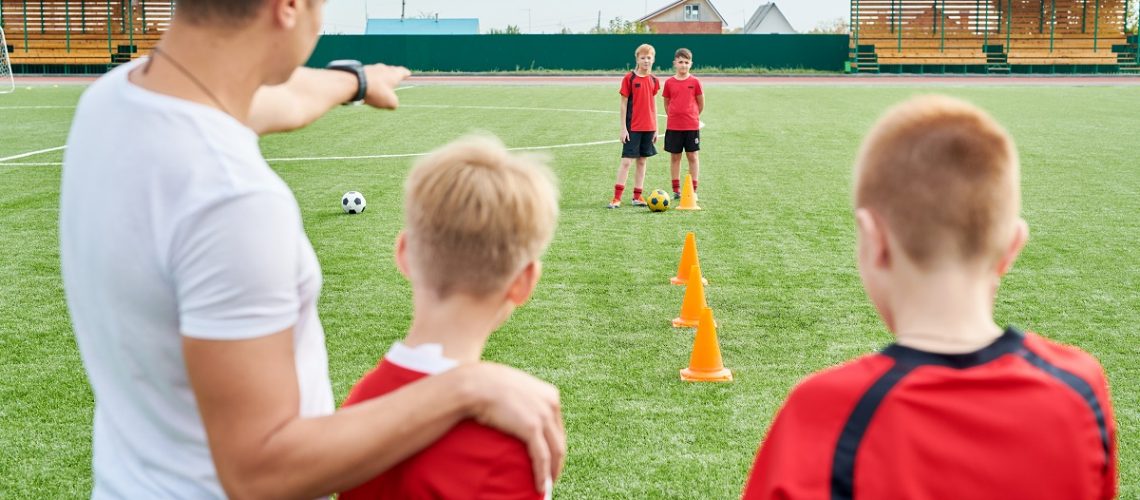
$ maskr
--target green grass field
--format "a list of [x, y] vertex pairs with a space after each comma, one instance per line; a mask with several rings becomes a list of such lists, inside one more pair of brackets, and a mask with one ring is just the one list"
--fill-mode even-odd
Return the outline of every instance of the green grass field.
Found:
[[[760, 440], [784, 397], [801, 376], [879, 348], [891, 341], [861, 289], [854, 263], [850, 195], [851, 164], [860, 138], [885, 107], [915, 93], [937, 91], [965, 98], [991, 111], [1017, 139], [1023, 164], [1024, 215], [1031, 227], [1030, 243], [1000, 291], [995, 319], [1041, 332], [1049, 338], [1079, 346], [1100, 358], [1111, 381], [1119, 432], [1121, 498], [1140, 498], [1140, 363], [1137, 359], [1137, 326], [1140, 322], [1140, 173], [1137, 161], [1137, 87], [767, 87], [706, 85], [700, 212], [652, 214], [643, 209], [603, 210], [611, 193], [620, 147], [613, 143], [550, 149], [562, 190], [561, 217], [536, 295], [490, 341], [484, 357], [521, 368], [560, 386], [569, 439], [568, 465], [554, 493], [560, 498], [732, 498], [738, 496]], [[394, 268], [390, 250], [400, 226], [403, 178], [415, 158], [331, 159], [327, 158], [426, 152], [472, 129], [494, 132], [513, 148], [614, 140], [618, 130], [616, 85], [612, 86], [421, 86], [400, 91], [405, 106], [397, 112], [377, 112], [359, 107], [339, 108], [303, 132], [267, 137], [261, 142], [266, 158], [311, 158], [270, 162], [295, 191], [326, 278], [319, 308], [327, 335], [334, 391], [338, 401], [404, 331], [410, 320], [410, 288]], [[93, 400], [70, 328], [58, 266], [57, 205], [61, 150], [0, 163], [0, 497], [73, 497], [89, 495]], [[723, 358], [737, 379], [731, 384], [687, 384], [677, 376], [688, 360], [693, 333], [669, 327], [680, 306], [683, 288], [669, 285], [686, 231], [696, 231], [710, 305], [716, 310]], [[0, 98], [0, 158], [63, 145], [80, 87], [21, 89]], [[338, 208], [341, 193], [358, 189], [368, 197], [369, 210], [349, 217]], [[669, 189], [667, 160], [651, 159], [647, 187]]]

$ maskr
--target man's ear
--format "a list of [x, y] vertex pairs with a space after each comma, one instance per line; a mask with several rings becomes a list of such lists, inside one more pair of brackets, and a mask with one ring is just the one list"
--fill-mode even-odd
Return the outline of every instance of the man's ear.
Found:
[[541, 274], [541, 262], [536, 260], [531, 262], [519, 272], [509, 285], [506, 295], [506, 299], [516, 307], [521, 306], [527, 302], [535, 289]]
[[270, 0], [270, 7], [272, 10], [272, 22], [276, 25], [286, 29], [292, 29], [297, 25], [298, 19], [298, 2], [310, 0]]

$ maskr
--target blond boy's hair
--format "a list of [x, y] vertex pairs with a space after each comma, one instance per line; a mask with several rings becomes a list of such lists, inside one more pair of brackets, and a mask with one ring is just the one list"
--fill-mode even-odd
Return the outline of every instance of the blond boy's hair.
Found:
[[489, 136], [467, 136], [442, 147], [416, 163], [405, 186], [405, 233], [409, 263], [425, 284], [442, 298], [457, 292], [480, 296], [498, 291], [530, 262], [537, 260], [550, 243], [558, 214], [558, 194], [551, 172], [539, 157], [511, 154], [497, 138]]
[[635, 52], [635, 57], [640, 57], [644, 53], [655, 55], [655, 49], [652, 45], [648, 44], [643, 44], [638, 46]]
[[678, 48], [675, 53], [675, 59], [681, 59], [692, 60], [692, 53], [689, 49], [685, 48]]
[[906, 254], [921, 268], [928, 269], [949, 260], [997, 262], [1014, 233], [1020, 207], [1019, 170], [1018, 156], [1012, 139], [1004, 128], [979, 108], [960, 100], [942, 96], [925, 96], [912, 99], [894, 107], [881, 118], [864, 141], [856, 163], [854, 201], [857, 208], [868, 208], [881, 217]]

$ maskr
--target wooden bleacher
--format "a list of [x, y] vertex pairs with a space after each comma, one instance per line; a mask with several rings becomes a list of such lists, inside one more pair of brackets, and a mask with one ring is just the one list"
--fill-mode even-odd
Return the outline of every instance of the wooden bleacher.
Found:
[[14, 71], [28, 73], [84, 73], [105, 71], [109, 68], [149, 53], [169, 25], [175, 5], [169, 0], [93, 0], [53, 1], [0, 0], [0, 22], [4, 28], [9, 54]]
[[1135, 71], [1135, 38], [1125, 34], [1125, 20], [1130, 3], [1140, 9], [1140, 0], [852, 0], [851, 50], [853, 70], [858, 71], [967, 71], [994, 73], [1056, 71], [1074, 72]]

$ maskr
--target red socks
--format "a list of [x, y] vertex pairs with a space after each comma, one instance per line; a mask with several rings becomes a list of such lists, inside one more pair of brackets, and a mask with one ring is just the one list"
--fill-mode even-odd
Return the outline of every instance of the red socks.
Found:
[[672, 180], [672, 184], [673, 192], [677, 193], [680, 192], [680, 179], [675, 178], [673, 179]]
[[697, 179], [692, 179], [692, 183], [693, 191], [696, 192], [697, 190], [698, 183]]
[[620, 200], [624, 191], [625, 186], [621, 184], [615, 184], [614, 189], [614, 200]]
[[634, 194], [633, 199], [638, 200], [640, 200], [642, 196], [643, 190], [644, 189], [639, 188], [635, 188], [633, 192]]

